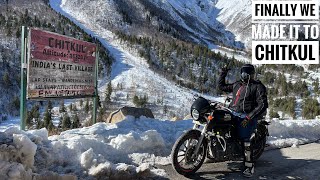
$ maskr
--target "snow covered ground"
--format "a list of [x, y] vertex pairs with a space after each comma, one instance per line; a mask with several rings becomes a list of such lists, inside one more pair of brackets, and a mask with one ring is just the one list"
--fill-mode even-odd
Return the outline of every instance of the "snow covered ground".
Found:
[[[125, 120], [116, 124], [98, 123], [93, 126], [70, 130], [61, 133], [61, 134], [48, 137], [48, 131], [43, 129], [24, 132], [15, 127], [10, 127], [4, 131], [7, 137], [24, 139], [25, 144], [16, 145], [18, 152], [22, 151], [26, 153], [26, 157], [29, 157], [28, 164], [34, 164], [38, 172], [48, 170], [63, 174], [72, 173], [81, 178], [91, 178], [108, 177], [115, 178], [138, 177], [166, 177], [166, 172], [154, 166], [158, 164], [163, 165], [170, 164], [169, 156], [172, 147], [177, 138], [185, 131], [192, 128], [192, 120], [170, 121], [166, 121], [155, 119], [151, 119], [142, 117], [138, 119], [128, 116]], [[320, 120], [272, 120], [269, 128], [270, 136], [267, 142], [271, 148], [291, 147], [296, 147], [301, 144], [312, 142], [320, 138]], [[5, 160], [3, 155], [3, 151], [0, 151], [0, 160]], [[4, 129], [4, 125], [0, 124], [1, 129]], [[34, 163], [32, 158], [35, 152]], [[36, 147], [36, 154], [34, 149]], [[5, 168], [4, 170], [10, 171]]]
[[4, 121], [0, 122], [0, 132], [2, 132], [6, 130], [7, 128], [11, 127], [15, 127], [19, 128], [20, 126], [20, 117], [10, 117], [9, 119]]
[[230, 58], [234, 58], [238, 60], [246, 63], [250, 63], [251, 61], [251, 60], [246, 53], [247, 52], [241, 51], [237, 51], [227, 48], [219, 46], [213, 48], [209, 48], [212, 50], [211, 51], [218, 53], [219, 52], [222, 54], [220, 55], [225, 55]]

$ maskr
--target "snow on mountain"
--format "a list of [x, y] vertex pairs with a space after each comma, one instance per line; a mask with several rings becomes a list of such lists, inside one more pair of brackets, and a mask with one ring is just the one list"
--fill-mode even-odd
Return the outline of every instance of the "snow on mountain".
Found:
[[167, 0], [163, 1], [157, 0], [152, 0], [152, 2], [156, 4], [163, 9], [169, 12], [172, 17], [182, 26], [199, 37], [210, 40], [210, 30], [216, 31], [217, 38], [221, 41], [230, 46], [241, 47], [241, 44], [236, 45], [236, 42], [234, 42], [234, 35], [226, 30], [223, 24], [216, 20], [219, 11], [216, 7], [214, 1], [208, 0], [191, 0], [187, 1], [181, 0]]
[[233, 33], [236, 37], [235, 40], [238, 41], [242, 42], [249, 48], [251, 47], [252, 25], [252, 1], [250, 0], [215, 0], [215, 6], [218, 10], [219, 12], [217, 15], [217, 20], [223, 24], [225, 25], [226, 29]]
[[[138, 52], [132, 50], [124, 44], [120, 42], [112, 32], [89, 19], [87, 19], [84, 13], [72, 11], [68, 6], [66, 8], [64, 1], [61, 1], [61, 7], [59, 2], [55, 1], [50, 1], [52, 7], [57, 11], [71, 19], [78, 25], [89, 33], [98, 38], [116, 60], [113, 65], [112, 69], [111, 78], [113, 86], [121, 85], [123, 90], [117, 92], [112, 96], [122, 105], [133, 105], [132, 102], [128, 102], [127, 97], [128, 93], [131, 96], [136, 95], [148, 95], [149, 102], [156, 102], [159, 100], [163, 100], [163, 104], [168, 106], [169, 111], [177, 113], [170, 116], [176, 116], [183, 117], [189, 114], [189, 109], [193, 100], [193, 92], [185, 88], [180, 87], [155, 73], [149, 68], [145, 59], [139, 57]], [[108, 80], [104, 79], [100, 81], [99, 89], [102, 95], [106, 88]], [[157, 109], [153, 111], [158, 118], [166, 118], [161, 109]], [[208, 97], [212, 99], [223, 101], [223, 98], [218, 98]]]
[[[22, 177], [28, 177], [32, 172], [40, 174], [46, 171], [52, 171], [61, 174], [67, 174], [71, 172], [80, 179], [107, 178], [148, 178], [160, 176], [166, 177], [166, 171], [156, 168], [156, 164], [163, 165], [171, 164], [169, 156], [172, 147], [177, 138], [185, 131], [193, 127], [192, 120], [176, 121], [165, 121], [141, 117], [137, 119], [128, 116], [125, 120], [116, 124], [100, 123], [94, 124], [93, 126], [70, 130], [63, 132], [59, 135], [49, 136], [47, 130], [43, 129], [24, 132], [15, 127], [8, 128], [2, 134], [0, 131], [0, 141], [3, 145], [0, 146], [0, 161], [6, 168], [0, 168], [0, 174], [7, 178]], [[316, 120], [272, 120], [269, 128], [270, 136], [267, 142], [271, 148], [291, 147], [296, 147], [300, 144], [311, 142], [319, 139], [320, 135], [320, 121]], [[18, 161], [18, 157], [23, 157], [22, 161]]]
[[231, 31], [232, 33], [236, 35], [236, 40], [245, 43], [247, 47], [248, 46], [251, 47], [251, 20], [252, 14], [251, 16], [252, 6], [251, 8], [252, 1], [250, 0], [217, 0], [215, 6], [219, 11], [219, 12], [216, 19], [225, 25], [227, 30]]
[[[147, 20], [146, 16], [154, 15], [158, 17], [158, 19], [152, 21], [151, 26], [157, 26], [162, 20], [168, 25], [179, 30], [183, 37], [188, 37], [188, 39], [197, 42], [210, 45], [220, 43], [230, 47], [243, 48], [243, 43], [235, 41], [235, 35], [225, 29], [225, 26], [216, 19], [219, 11], [215, 6], [214, 2], [210, 0], [191, 0], [187, 1], [179, 0], [162, 0], [164, 1], [157, 0], [121, 1], [116, 1], [112, 0], [108, 1], [96, 0], [97, 1], [63, 0], [61, 3], [62, 7], [68, 11], [82, 16], [105, 27], [111, 24], [113, 27], [117, 27], [123, 29], [130, 28], [125, 22], [123, 13], [126, 12], [130, 13], [130, 18], [134, 21], [132, 25], [135, 28], [141, 28], [138, 26]], [[125, 5], [130, 9], [120, 9]], [[129, 30], [134, 32], [134, 29]]]

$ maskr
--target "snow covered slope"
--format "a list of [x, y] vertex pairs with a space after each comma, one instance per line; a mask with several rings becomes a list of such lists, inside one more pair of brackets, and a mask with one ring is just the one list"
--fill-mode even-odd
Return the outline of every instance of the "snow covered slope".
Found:
[[[209, 45], [214, 44], [220, 44], [231, 47], [242, 48], [244, 47], [242, 43], [235, 41], [235, 36], [231, 32], [227, 31], [224, 25], [216, 19], [219, 12], [215, 5], [214, 1], [208, 0], [190, 0], [186, 1], [182, 0], [134, 0], [122, 1], [108, 0], [110, 1], [100, 0], [91, 1], [85, 0], [62, 0], [61, 6], [69, 12], [79, 15], [83, 18], [89, 19], [93, 22], [98, 23], [102, 26], [116, 27], [122, 29], [128, 29], [127, 32], [142, 31], [139, 33], [143, 34], [149, 31], [140, 27], [147, 25], [158, 27], [162, 24], [178, 31], [182, 37], [192, 41]], [[130, 22], [128, 26], [126, 20]]]
[[236, 40], [242, 42], [246, 44], [246, 46], [250, 46], [251, 40], [251, 20], [252, 14], [251, 16], [252, 6], [251, 8], [252, 1], [250, 0], [217, 0], [215, 5], [218, 10], [219, 8], [219, 13], [217, 16], [217, 20], [224, 24], [229, 31], [236, 35]]
[[252, 0], [215, 0], [216, 3], [215, 6], [219, 11], [217, 15], [217, 20], [223, 24], [224, 24], [227, 29], [228, 30], [233, 33], [236, 37], [235, 40], [243, 42], [246, 46], [247, 47], [251, 47], [251, 37], [252, 31], [251, 27], [252, 9]]
[[[149, 102], [163, 101], [163, 106], [166, 105], [171, 113], [168, 117], [178, 116], [183, 118], [185, 116], [189, 113], [189, 109], [193, 100], [193, 92], [187, 89], [182, 88], [153, 72], [148, 66], [145, 59], [139, 57], [138, 53], [134, 50], [132, 50], [124, 44], [119, 41], [112, 32], [89, 19], [83, 13], [72, 11], [69, 7], [65, 7], [65, 1], [62, 1], [61, 8], [59, 1], [50, 1], [52, 7], [57, 11], [65, 15], [78, 24], [81, 28], [85, 29], [88, 33], [96, 36], [110, 52], [111, 54], [116, 60], [112, 68], [111, 78], [113, 87], [120, 85], [123, 89], [118, 91], [113, 95], [121, 105], [133, 105], [132, 102], [128, 102], [127, 95], [129, 94], [131, 98], [134, 95], [148, 95], [149, 99]], [[159, 118], [166, 118], [166, 116], [159, 107], [158, 109], [153, 109], [156, 116], [159, 115]], [[100, 80], [100, 91], [104, 91], [106, 88], [106, 79]], [[210, 99], [223, 100], [222, 98], [217, 98], [209, 97]]]

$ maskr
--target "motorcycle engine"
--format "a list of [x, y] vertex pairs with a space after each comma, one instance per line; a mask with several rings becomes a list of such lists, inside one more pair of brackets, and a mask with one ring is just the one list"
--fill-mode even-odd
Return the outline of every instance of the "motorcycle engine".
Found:
[[232, 132], [232, 127], [228, 127], [230, 128], [222, 128], [218, 130], [215, 130], [215, 134], [219, 135], [216, 137], [211, 137], [210, 150], [211, 148], [211, 156], [213, 156], [209, 158], [216, 160], [214, 161], [219, 162], [230, 160], [237, 160], [242, 157], [241, 156], [241, 145], [234, 137], [233, 130]]

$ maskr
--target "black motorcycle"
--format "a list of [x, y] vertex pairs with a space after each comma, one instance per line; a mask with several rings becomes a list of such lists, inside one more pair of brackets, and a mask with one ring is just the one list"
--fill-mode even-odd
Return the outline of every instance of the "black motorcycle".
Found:
[[[243, 157], [243, 147], [241, 141], [237, 138], [236, 123], [234, 120], [236, 117], [245, 118], [245, 114], [235, 112], [227, 107], [222, 103], [214, 101], [211, 102], [203, 97], [197, 97], [192, 106], [191, 107], [191, 117], [192, 115], [194, 125], [192, 129], [181, 135], [175, 143], [172, 149], [171, 155], [173, 168], [180, 174], [187, 176], [196, 172], [202, 165], [206, 157], [215, 162], [232, 161], [240, 161]], [[263, 120], [258, 120], [258, 124], [254, 133], [252, 134], [250, 139], [253, 147], [253, 158], [255, 161], [260, 157], [264, 150], [266, 143], [266, 139], [269, 134], [267, 127], [269, 123]]]

